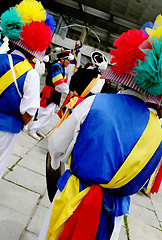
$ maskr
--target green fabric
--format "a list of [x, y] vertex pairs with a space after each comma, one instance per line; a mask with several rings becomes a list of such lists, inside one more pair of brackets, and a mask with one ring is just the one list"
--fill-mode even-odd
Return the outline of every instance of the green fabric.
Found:
[[2, 33], [3, 35], [13, 39], [18, 40], [20, 37], [20, 33], [22, 30], [23, 22], [21, 20], [21, 16], [18, 17], [16, 8], [15, 7], [11, 7], [10, 9], [4, 12], [1, 16], [1, 23]]
[[140, 87], [145, 90], [147, 90], [147, 92], [155, 96], [162, 95], [162, 38], [160, 41], [156, 38], [158, 37], [154, 37], [149, 40], [151, 44], [152, 48], [151, 50], [145, 49], [141, 49], [146, 55], [145, 62], [139, 61], [137, 66], [134, 70], [135, 76], [134, 75], [134, 80], [137, 84]]

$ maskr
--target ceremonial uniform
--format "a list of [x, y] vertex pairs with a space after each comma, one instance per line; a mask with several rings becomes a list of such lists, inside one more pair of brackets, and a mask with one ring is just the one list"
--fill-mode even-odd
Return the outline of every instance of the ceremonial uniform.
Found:
[[[1, 88], [0, 103], [0, 176], [1, 178], [4, 172], [11, 153], [15, 143], [17, 134], [20, 132], [23, 126], [23, 123], [21, 115], [27, 112], [33, 117], [37, 109], [40, 105], [39, 98], [39, 91], [40, 81], [38, 73], [32, 68], [27, 60], [25, 60], [25, 56], [21, 53], [15, 49], [11, 55], [13, 59], [14, 68], [18, 77], [17, 80], [20, 91], [22, 95], [21, 99], [16, 89], [12, 76], [9, 63], [7, 54], [1, 54], [0, 57], [1, 66], [0, 64], [1, 83], [0, 90]], [[6, 87], [6, 82], [8, 82], [10, 86]]]
[[[130, 201], [129, 195], [133, 194], [139, 190], [148, 179], [156, 167], [160, 159], [162, 153], [161, 134], [161, 129], [158, 118], [150, 113], [146, 105], [140, 95], [129, 89], [125, 94], [120, 94], [116, 95], [110, 94], [99, 94], [89, 97], [82, 102], [77, 107], [69, 117], [54, 133], [49, 140], [48, 148], [52, 159], [51, 164], [54, 169], [58, 168], [61, 161], [67, 163], [68, 159], [70, 169], [65, 172], [58, 182], [58, 187], [60, 195], [56, 197], [52, 205], [54, 204], [53, 210], [50, 209], [44, 224], [40, 233], [39, 240], [48, 239], [70, 239], [67, 234], [71, 229], [74, 213], [78, 214], [76, 209], [81, 208], [80, 205], [85, 197], [87, 205], [85, 216], [80, 223], [83, 228], [79, 230], [79, 225], [75, 227], [73, 234], [82, 237], [78, 239], [86, 239], [87, 232], [93, 232], [93, 237], [88, 239], [117, 239], [119, 234], [121, 222], [121, 216], [128, 213]], [[160, 131], [160, 136], [156, 146], [153, 152], [154, 157], [149, 157], [141, 160], [140, 156], [143, 145], [138, 144], [134, 154], [132, 151], [145, 132], [148, 127], [150, 116], [154, 119], [158, 126], [153, 137], [157, 137], [158, 131]], [[124, 177], [120, 179], [120, 177], [113, 182], [112, 180], [118, 171], [124, 164], [131, 153], [136, 155], [139, 154], [139, 159], [131, 159], [130, 163], [135, 165], [133, 167], [127, 162], [125, 165], [130, 171], [123, 170], [124, 176], [128, 174], [128, 179], [123, 181]], [[98, 222], [94, 223], [93, 221], [96, 216], [92, 216], [91, 220], [94, 224], [90, 225], [85, 219], [89, 217], [88, 212], [92, 205], [91, 211], [99, 211]], [[135, 160], [146, 162], [137, 172]], [[97, 205], [92, 206], [97, 197]], [[118, 227], [114, 229], [114, 223], [118, 223]], [[101, 191], [95, 188], [101, 185]], [[152, 134], [152, 126], [148, 134]], [[133, 171], [137, 173], [131, 176]], [[67, 132], [63, 136], [62, 132]], [[58, 214], [62, 215], [58, 219]], [[72, 209], [68, 207], [73, 205]], [[91, 195], [90, 200], [88, 195]], [[71, 215], [71, 220], [68, 220]], [[73, 191], [69, 192], [71, 188]], [[147, 140], [150, 141], [146, 136]]]
[[38, 119], [33, 125], [30, 129], [30, 135], [37, 133], [39, 134], [40, 129], [44, 128], [50, 121], [55, 111], [56, 107], [56, 106], [60, 104], [61, 94], [61, 93], [65, 93], [68, 94], [69, 90], [69, 88], [67, 84], [66, 85], [67, 79], [64, 69], [64, 68], [59, 61], [50, 67], [46, 79], [46, 85], [42, 90], [41, 95], [40, 108], [38, 111]]
[[71, 63], [67, 66], [66, 70], [66, 74], [68, 78], [67, 84], [69, 85], [70, 83], [71, 77], [78, 69], [80, 65], [81, 59], [81, 53], [79, 49], [82, 45], [80, 41], [76, 41], [76, 45], [80, 47], [79, 48], [75, 48], [71, 50], [71, 53], [74, 57], [74, 59], [69, 62]]
[[44, 57], [45, 51], [48, 48], [52, 41], [52, 34], [55, 29], [56, 24], [52, 16], [46, 12], [41, 3], [34, 0], [26, 1], [28, 0], [24, 0], [15, 6], [11, 7], [1, 15], [1, 32], [3, 36], [7, 37], [3, 46], [1, 46], [0, 52], [7, 51], [8, 41], [9, 40], [10, 55], [4, 54], [0, 54], [0, 178], [3, 174], [8, 160], [13, 148], [16, 139], [16, 135], [20, 132], [24, 125], [26, 126], [35, 114], [40, 105], [39, 97], [40, 89], [40, 79], [38, 73], [34, 70], [29, 62], [35, 57], [40, 61], [42, 61]]

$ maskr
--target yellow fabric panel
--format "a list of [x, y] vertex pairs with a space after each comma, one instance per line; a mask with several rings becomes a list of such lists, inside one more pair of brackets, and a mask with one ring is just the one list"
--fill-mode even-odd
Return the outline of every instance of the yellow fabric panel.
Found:
[[73, 155], [70, 155], [68, 159], [68, 165], [70, 172], [71, 170], [71, 156]]
[[100, 79], [101, 75], [99, 73], [97, 77], [98, 78], [93, 78], [92, 80], [85, 89], [82, 93], [80, 97], [85, 97], [91, 90], [96, 84], [99, 79]]
[[89, 192], [90, 188], [90, 187], [87, 188], [80, 192], [79, 191], [79, 179], [73, 175], [69, 178], [69, 179], [65, 187], [61, 193], [55, 200], [52, 212], [51, 217], [50, 223], [47, 236], [47, 240], [58, 240], [63, 230], [66, 225], [66, 223], [69, 218], [73, 213], [85, 195]]
[[74, 74], [77, 70], [77, 57], [75, 51], [75, 49], [73, 49], [73, 54], [76, 61], [75, 67], [74, 70]]
[[146, 194], [150, 193], [150, 192], [155, 175], [156, 171], [156, 169], [152, 175], [151, 174], [150, 180], [146, 189], [144, 189], [144, 191]]
[[62, 79], [64, 79], [62, 74], [60, 74], [56, 75], [56, 76], [52, 78], [52, 82], [54, 83]]
[[101, 184], [99, 185], [105, 188], [119, 188], [123, 186], [133, 179], [145, 166], [154, 154], [160, 144], [162, 140], [162, 131], [158, 117], [156, 117], [151, 111], [150, 113], [150, 117], [147, 125], [141, 137], [138, 141], [125, 161], [118, 171], [112, 179], [108, 184]]
[[[17, 79], [29, 70], [33, 68], [32, 67], [30, 63], [29, 63], [27, 59], [25, 59], [25, 60], [18, 63], [14, 66], [14, 68], [16, 79]], [[4, 90], [5, 91], [14, 81], [13, 80], [11, 69], [5, 73], [0, 79], [0, 94], [2, 94]]]
[[36, 58], [35, 58], [32, 60], [34, 64], [35, 62], [36, 64]]
[[73, 54], [76, 61], [77, 61], [77, 57], [75, 51], [75, 49], [73, 49]]

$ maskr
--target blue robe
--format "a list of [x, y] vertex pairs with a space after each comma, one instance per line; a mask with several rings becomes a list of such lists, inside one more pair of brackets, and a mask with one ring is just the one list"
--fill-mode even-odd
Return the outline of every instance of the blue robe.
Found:
[[[122, 165], [143, 133], [147, 126], [150, 114], [145, 103], [139, 99], [134, 97], [122, 94], [97, 94], [89, 112], [85, 120], [81, 126], [79, 134], [71, 155], [71, 164], [70, 168], [71, 172], [69, 170], [65, 172], [58, 182], [58, 188], [62, 191], [67, 181], [72, 174], [78, 177], [80, 182], [80, 191], [93, 184], [104, 184], [109, 182]], [[110, 239], [114, 224], [114, 217], [129, 213], [130, 200], [129, 196], [140, 190], [140, 189], [149, 178], [155, 169], [159, 162], [162, 154], [162, 144], [160, 144], [153, 156], [139, 174], [124, 186], [114, 189], [103, 189], [103, 199], [99, 225], [96, 239], [101, 240]]]

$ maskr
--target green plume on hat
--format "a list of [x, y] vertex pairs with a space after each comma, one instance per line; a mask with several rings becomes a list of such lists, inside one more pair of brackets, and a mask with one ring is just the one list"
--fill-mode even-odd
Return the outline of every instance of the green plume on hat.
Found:
[[1, 23], [2, 33], [3, 35], [8, 37], [9, 38], [13, 38], [11, 39], [18, 40], [20, 37], [20, 32], [22, 31], [22, 27], [24, 23], [21, 20], [21, 16], [18, 17], [16, 8], [15, 7], [11, 7], [10, 9], [4, 12], [1, 16]]
[[162, 37], [160, 42], [157, 38], [158, 37], [151, 37], [153, 38], [149, 39], [152, 49], [141, 49], [146, 55], [145, 60], [144, 62], [140, 61], [138, 61], [138, 65], [137, 66], [134, 70], [135, 76], [134, 75], [134, 80], [137, 84], [140, 87], [148, 92], [154, 96], [157, 96], [162, 95]]

